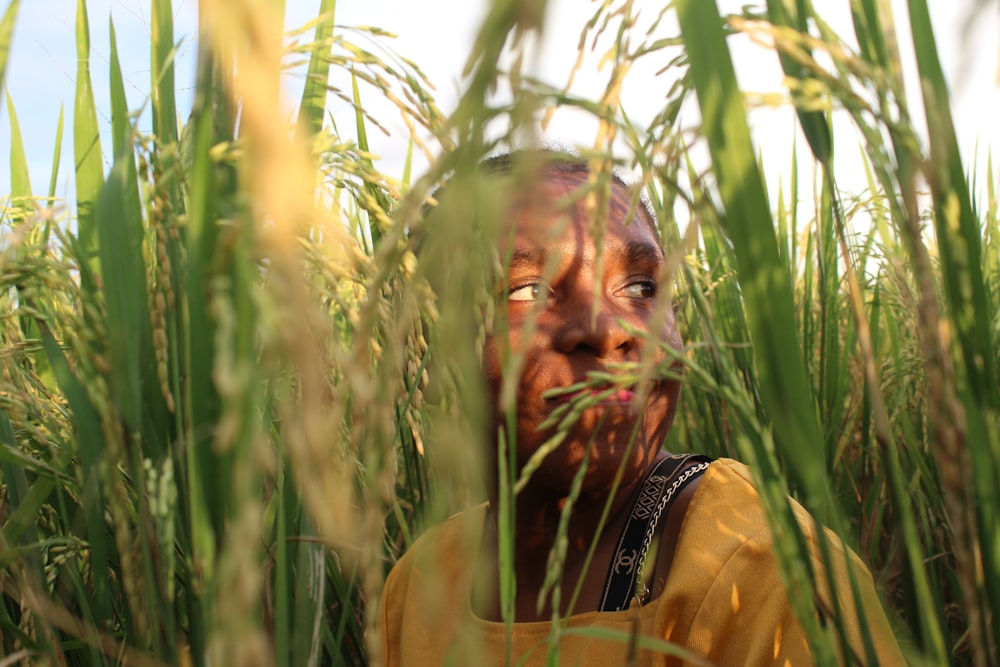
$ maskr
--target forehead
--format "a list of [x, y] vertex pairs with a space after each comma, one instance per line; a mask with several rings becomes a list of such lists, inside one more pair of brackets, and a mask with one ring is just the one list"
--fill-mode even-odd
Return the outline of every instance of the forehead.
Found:
[[507, 247], [512, 242], [517, 246], [542, 250], [571, 240], [575, 246], [591, 245], [596, 234], [601, 234], [604, 245], [609, 249], [620, 244], [632, 246], [639, 244], [652, 246], [658, 254], [662, 255], [655, 229], [641, 204], [634, 204], [633, 199], [622, 184], [613, 180], [609, 196], [603, 202], [596, 189], [588, 195], [588, 174], [581, 172], [547, 172], [531, 187], [518, 192], [513, 208], [503, 224], [501, 246]]

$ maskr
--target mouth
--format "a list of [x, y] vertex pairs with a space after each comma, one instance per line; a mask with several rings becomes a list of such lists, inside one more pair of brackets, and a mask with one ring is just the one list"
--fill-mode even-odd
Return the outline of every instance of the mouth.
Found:
[[593, 408], [631, 409], [636, 393], [633, 389], [610, 385], [596, 386], [591, 382], [582, 382], [573, 385], [549, 389], [542, 394], [551, 411], [537, 428], [542, 429], [559, 426], [561, 424], [571, 424], [580, 418], [583, 413]]
[[610, 386], [596, 388], [592, 386], [579, 387], [577, 384], [569, 387], [552, 389], [544, 393], [546, 399], [561, 405], [573, 403], [607, 405], [628, 405], [635, 399], [635, 393], [632, 389]]

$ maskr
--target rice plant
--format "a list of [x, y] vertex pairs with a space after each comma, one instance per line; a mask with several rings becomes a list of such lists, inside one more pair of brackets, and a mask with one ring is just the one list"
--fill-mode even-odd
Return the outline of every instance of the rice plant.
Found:
[[[485, 459], [489, 434], [477, 350], [483, 328], [469, 313], [488, 313], [489, 232], [503, 203], [476, 166], [489, 152], [532, 142], [553, 109], [573, 108], [593, 115], [598, 131], [576, 147], [594, 166], [593, 193], [599, 203], [612, 166], [630, 170], [650, 195], [672, 271], [665, 279], [681, 327], [686, 388], [667, 449], [738, 458], [750, 463], [780, 541], [783, 575], [808, 618], [814, 580], [786, 499], [789, 492], [855, 549], [871, 568], [908, 658], [919, 664], [998, 664], [1000, 585], [998, 315], [1000, 238], [993, 172], [970, 174], [960, 157], [926, 2], [911, 0], [907, 23], [873, 0], [852, 1], [853, 39], [834, 34], [816, 7], [776, 0], [725, 17], [708, 1], [681, 0], [661, 10], [656, 25], [678, 24], [670, 37], [639, 29], [631, 0], [598, 4], [580, 39], [580, 51], [607, 37], [605, 96], [580, 100], [567, 87], [534, 79], [524, 69], [528, 44], [542, 32], [544, 2], [494, 0], [468, 57], [466, 89], [453, 114], [442, 113], [420, 68], [378, 31], [337, 25], [335, 0], [321, 0], [315, 20], [289, 38], [281, 33], [283, 3], [201, 0], [194, 108], [176, 108], [171, 2], [151, 0], [150, 132], [127, 106], [113, 30], [110, 61], [112, 146], [103, 146], [91, 82], [87, 2], [77, 0], [76, 35], [79, 66], [71, 124], [76, 202], [59, 202], [55, 184], [62, 157], [56, 149], [47, 191], [32, 185], [13, 98], [2, 107], [11, 129], [11, 184], [4, 184], [0, 360], [0, 641], [6, 664], [379, 664], [376, 612], [386, 572], [426, 527], [483, 499], [484, 472], [498, 465], [510, 499], [517, 497], [517, 472]], [[789, 165], [790, 187], [772, 197], [748, 128], [749, 99], [739, 89], [726, 39], [742, 32], [770, 42], [787, 77], [782, 102], [794, 109], [805, 143]], [[410, 147], [429, 159], [424, 175], [381, 173], [366, 138], [382, 124], [369, 111], [372, 95], [391, 100], [412, 132]], [[621, 85], [634, 64], [653, 60], [676, 81], [656, 118], [640, 128], [621, 105]], [[851, 199], [838, 186], [838, 154], [863, 149], [868, 190]], [[844, 630], [836, 613], [830, 625], [806, 624], [818, 663], [834, 663]], [[905, 91], [895, 31], [911, 32], [923, 90]], [[302, 95], [290, 110], [278, 94], [293, 62], [305, 73]], [[0, 23], [0, 82], [20, 4], [13, 0]], [[331, 104], [355, 109], [353, 128], [327, 122]], [[848, 115], [858, 135], [834, 137], [833, 113]], [[918, 94], [926, 115], [913, 119], [907, 105]], [[502, 83], [516, 91], [508, 102], [491, 94]], [[687, 126], [683, 111], [697, 106], [701, 121]], [[448, 179], [447, 202], [433, 194]], [[681, 649], [645, 642], [665, 654]]]

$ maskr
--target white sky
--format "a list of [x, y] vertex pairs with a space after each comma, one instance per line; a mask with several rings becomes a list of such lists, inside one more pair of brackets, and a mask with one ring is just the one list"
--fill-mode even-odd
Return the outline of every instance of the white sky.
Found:
[[[72, 113], [76, 67], [75, 26], [76, 0], [30, 0], [22, 2], [7, 73], [7, 89], [14, 101], [28, 153], [33, 189], [40, 195], [47, 188], [60, 103], [65, 106], [66, 122], [58, 196], [72, 197]], [[968, 163], [978, 146], [981, 175], [988, 148], [1000, 148], [1000, 89], [997, 84], [999, 16], [994, 2], [981, 9], [968, 32], [962, 24], [972, 13], [976, 0], [929, 0], [943, 64], [952, 89], [953, 107], [960, 145]], [[439, 106], [446, 112], [453, 109], [461, 88], [460, 73], [478, 25], [485, 14], [486, 0], [342, 0], [336, 4], [339, 25], [373, 25], [396, 34], [393, 50], [415, 61], [436, 86]], [[107, 80], [109, 15], [114, 19], [130, 109], [139, 108], [149, 87], [149, 0], [89, 0], [93, 79], [106, 154], [110, 149], [110, 118]], [[580, 30], [596, 6], [582, 0], [550, 0], [544, 46], [535, 62], [539, 76], [556, 85], [564, 83], [575, 58]], [[751, 118], [770, 176], [790, 170], [791, 111], [756, 111]], [[633, 120], [644, 126], [661, 107], [670, 81], [654, 75], [662, 58], [630, 72], [623, 95], [624, 107]], [[175, 0], [177, 40], [183, 40], [177, 59], [178, 104], [182, 118], [189, 107], [194, 75], [196, 0]], [[734, 41], [739, 75], [745, 90], [766, 91], [779, 87], [781, 79], [775, 56], [742, 40]], [[373, 151], [383, 158], [382, 167], [389, 175], [401, 175], [408, 134], [394, 110], [371, 107], [392, 134], [387, 137], [370, 128], [369, 137]], [[563, 114], [556, 117], [544, 139], [569, 144], [593, 142], [593, 124], [579, 114]], [[575, 93], [595, 98], [604, 90], [609, 72], [596, 70], [596, 59], [589, 60], [578, 78]], [[0, 201], [9, 187], [9, 114], [5, 107], [0, 113]], [[851, 35], [848, 0], [821, 2], [826, 20], [842, 35]], [[317, 14], [320, 0], [287, 0], [289, 26], [298, 26]], [[841, 174], [857, 174], [857, 146], [837, 144]], [[330, 104], [343, 132], [353, 127], [353, 119], [342, 102]], [[664, 3], [636, 1], [648, 21]], [[893, 0], [898, 26], [906, 26], [905, 1]], [[722, 0], [723, 10], [737, 12], [743, 1]], [[905, 32], [900, 45], [905, 54], [910, 49]], [[851, 190], [850, 178], [841, 178], [841, 186]], [[667, 35], [675, 29], [666, 23], [660, 32]], [[919, 109], [913, 108], [914, 119], [923, 122]], [[906, 85], [912, 89], [916, 84], [911, 73]], [[374, 101], [368, 92], [366, 108]], [[846, 133], [834, 131], [841, 141]]]

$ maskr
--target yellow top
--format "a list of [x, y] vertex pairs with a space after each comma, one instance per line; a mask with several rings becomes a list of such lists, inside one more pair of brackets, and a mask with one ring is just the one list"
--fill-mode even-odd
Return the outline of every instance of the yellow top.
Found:
[[[569, 617], [559, 639], [559, 665], [598, 665], [606, 667], [628, 664], [631, 649], [639, 651], [635, 665], [805, 665], [813, 664], [803, 629], [797, 621], [780, 578], [767, 519], [745, 465], [722, 458], [709, 466], [686, 512], [664, 591], [645, 607], [615, 612], [586, 612]], [[391, 666], [504, 665], [507, 634], [503, 623], [487, 622], [475, 616], [471, 608], [472, 555], [481, 539], [485, 505], [455, 516], [425, 533], [400, 560], [387, 579], [380, 616], [384, 664]], [[867, 624], [882, 665], [905, 664], [874, 588], [870, 573], [857, 556], [850, 552], [850, 566], [855, 572]], [[544, 665], [553, 636], [553, 624], [547, 622], [513, 623], [510, 638], [511, 664]], [[845, 559], [836, 557], [833, 588], [846, 609], [854, 609]], [[814, 570], [822, 572], [813, 520], [799, 504], [793, 505], [813, 552]], [[854, 613], [850, 613], [849, 637], [857, 655], [865, 656]], [[629, 647], [637, 625], [641, 635], [659, 648]], [[828, 531], [834, 550], [843, 543]], [[674, 645], [666, 648], [661, 639]]]

